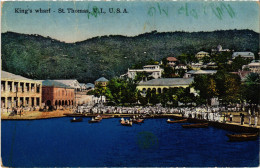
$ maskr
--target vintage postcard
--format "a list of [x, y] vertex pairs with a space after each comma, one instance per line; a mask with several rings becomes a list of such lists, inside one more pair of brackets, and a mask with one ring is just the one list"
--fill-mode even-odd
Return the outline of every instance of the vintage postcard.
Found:
[[259, 17], [260, 1], [153, 1], [1, 1], [1, 167], [8, 167], [259, 167], [259, 138], [260, 82]]

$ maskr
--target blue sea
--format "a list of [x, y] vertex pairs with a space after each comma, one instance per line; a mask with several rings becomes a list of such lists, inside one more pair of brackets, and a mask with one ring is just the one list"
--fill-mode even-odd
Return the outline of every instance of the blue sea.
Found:
[[99, 123], [88, 123], [89, 118], [83, 118], [83, 122], [73, 123], [70, 122], [70, 117], [61, 118], [27, 121], [2, 121], [1, 126], [1, 152], [3, 165], [10, 167], [109, 167], [120, 167], [124, 166], [129, 167], [148, 167], [195, 167], [209, 166], [228, 167], [257, 167], [259, 164], [259, 140], [255, 141], [241, 142], [229, 142], [225, 134], [232, 132], [211, 127], [207, 128], [191, 129], [185, 129], [180, 126], [184, 123], [167, 124], [165, 119], [146, 119], [141, 125], [135, 124], [131, 127], [120, 126], [119, 118], [104, 119]]

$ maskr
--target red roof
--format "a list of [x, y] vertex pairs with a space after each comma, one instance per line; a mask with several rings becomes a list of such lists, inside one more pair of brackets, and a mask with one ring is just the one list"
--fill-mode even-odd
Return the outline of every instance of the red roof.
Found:
[[178, 59], [174, 57], [167, 57], [167, 60], [171, 62], [175, 62], [179, 60]]

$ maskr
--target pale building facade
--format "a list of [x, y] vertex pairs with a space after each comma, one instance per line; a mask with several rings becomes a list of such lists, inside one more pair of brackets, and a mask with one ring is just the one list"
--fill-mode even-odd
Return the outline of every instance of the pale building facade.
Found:
[[42, 89], [42, 83], [38, 81], [29, 79], [21, 76], [20, 75], [16, 75], [5, 71], [1, 71], [1, 108], [4, 109], [9, 109], [13, 107], [41, 107], [42, 97], [41, 99]]
[[149, 74], [149, 76], [150, 76], [156, 79], [159, 78], [161, 78], [163, 70], [164, 69], [161, 69], [159, 65], [147, 65], [142, 67], [144, 68], [142, 69], [128, 69], [127, 76], [128, 78], [135, 79], [136, 76], [139, 71], [139, 73], [141, 72], [145, 72]]
[[[186, 88], [191, 86], [189, 85], [193, 82], [193, 78], [183, 79], [185, 78], [162, 78], [158, 79], [154, 79], [144, 82], [140, 82], [136, 88], [144, 93], [148, 90], [155, 90], [157, 94], [158, 93], [163, 93], [166, 89], [178, 87]], [[195, 92], [193, 88], [191, 88], [190, 92]]]

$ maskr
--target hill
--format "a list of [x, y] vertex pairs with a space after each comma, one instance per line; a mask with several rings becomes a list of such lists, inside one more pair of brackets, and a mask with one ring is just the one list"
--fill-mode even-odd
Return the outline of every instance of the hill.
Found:
[[173, 54], [177, 56], [183, 53], [189, 53], [194, 54], [201, 50], [208, 51], [220, 44], [225, 48], [233, 49], [236, 51], [251, 51], [255, 53], [259, 52], [259, 34], [250, 30], [222, 30], [211, 32], [168, 32], [160, 33], [155, 31], [132, 37], [129, 37], [116, 35], [97, 37], [83, 41], [74, 43], [67, 43], [56, 40], [49, 37], [45, 37], [38, 35], [34, 35], [22, 34], [11, 32], [2, 33], [2, 69], [12, 73], [18, 74], [33, 79], [77, 79], [81, 82], [92, 82], [98, 78], [103, 76], [109, 79], [127, 72], [128, 68], [135, 64], [143, 64], [150, 59], [159, 60]]

